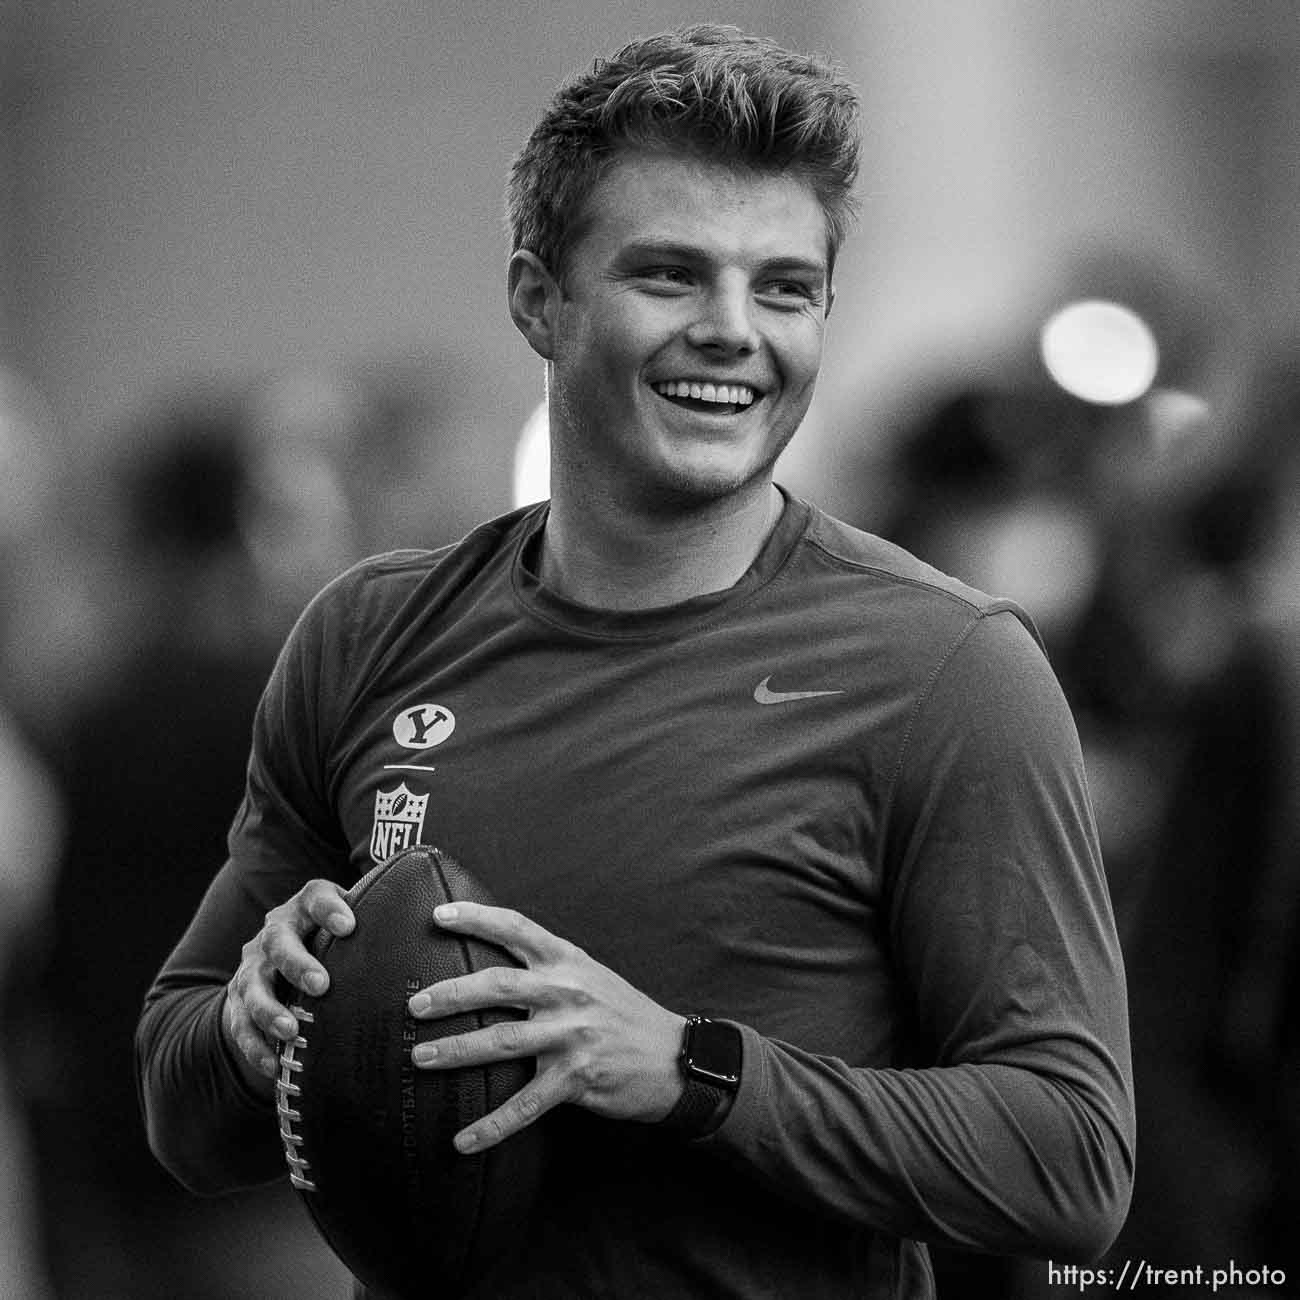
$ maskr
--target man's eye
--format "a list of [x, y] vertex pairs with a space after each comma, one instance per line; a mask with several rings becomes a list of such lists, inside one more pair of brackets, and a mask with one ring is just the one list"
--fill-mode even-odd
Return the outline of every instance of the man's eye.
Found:
[[813, 287], [799, 281], [777, 280], [764, 285], [760, 292], [767, 297], [788, 302], [792, 304], [816, 303], [820, 301], [820, 295]]
[[690, 274], [685, 268], [673, 266], [647, 268], [640, 273], [643, 278], [654, 282], [675, 286], [679, 285], [684, 286], [690, 283]]

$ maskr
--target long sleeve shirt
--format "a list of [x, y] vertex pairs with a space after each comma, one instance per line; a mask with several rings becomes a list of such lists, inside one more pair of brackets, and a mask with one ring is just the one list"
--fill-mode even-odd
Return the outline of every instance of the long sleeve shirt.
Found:
[[1134, 1134], [1124, 977], [1074, 725], [1031, 623], [1017, 607], [965, 587], [897, 548], [793, 499], [750, 570], [735, 587], [667, 608], [627, 612], [591, 609], [560, 598], [536, 577], [546, 505], [514, 512], [440, 551], [394, 553], [356, 566], [315, 598], [286, 644], [257, 713], [246, 796], [231, 829], [228, 860], [148, 997], [137, 1040], [142, 1093], [154, 1149], [184, 1183], [211, 1192], [284, 1174], [273, 1109], [244, 1087], [219, 1027], [223, 989], [267, 911], [317, 875], [348, 885], [388, 854], [413, 842], [434, 843], [462, 861], [500, 900], [582, 947], [668, 1008], [730, 1020], [742, 1027], [743, 1081], [722, 1125], [695, 1142], [566, 1107], [549, 1116], [558, 1149], [514, 1272], [492, 1281], [493, 1297], [930, 1297], [933, 1289], [925, 1243], [1078, 1261], [1100, 1256], [1121, 1225], [1132, 1179]]

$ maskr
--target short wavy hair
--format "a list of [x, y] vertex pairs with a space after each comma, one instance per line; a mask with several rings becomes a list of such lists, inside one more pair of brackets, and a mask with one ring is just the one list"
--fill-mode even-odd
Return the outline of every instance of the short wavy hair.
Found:
[[567, 256], [581, 235], [585, 203], [603, 175], [620, 157], [636, 150], [694, 157], [745, 170], [795, 176], [812, 186], [827, 220], [829, 261], [832, 266], [856, 214], [852, 189], [859, 169], [859, 96], [833, 65], [815, 56], [799, 54], [730, 26], [699, 23], [635, 41], [561, 86], [512, 165], [507, 186], [507, 221], [513, 250], [530, 250], [562, 280]]

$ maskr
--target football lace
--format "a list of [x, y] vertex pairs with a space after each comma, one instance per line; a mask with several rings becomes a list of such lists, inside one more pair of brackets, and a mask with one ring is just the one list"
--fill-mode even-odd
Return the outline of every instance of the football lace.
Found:
[[[293, 1100], [301, 1094], [301, 1087], [292, 1077], [302, 1071], [303, 1063], [296, 1054], [307, 1047], [307, 1039], [300, 1034], [282, 1045], [279, 1054], [279, 1073], [275, 1086], [279, 1130], [292, 1185], [302, 1191], [316, 1191], [316, 1185], [307, 1175], [311, 1166], [302, 1153], [303, 1137], [294, 1131], [293, 1124], [301, 1118], [301, 1112], [294, 1107]], [[300, 1024], [314, 1022], [314, 1015], [297, 1005], [289, 1008]]]

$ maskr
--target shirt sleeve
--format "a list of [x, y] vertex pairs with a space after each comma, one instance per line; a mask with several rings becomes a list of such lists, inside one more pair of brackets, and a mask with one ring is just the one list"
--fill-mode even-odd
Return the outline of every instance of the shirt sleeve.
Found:
[[917, 704], [894, 780], [885, 839], [887, 863], [886, 934], [912, 1040], [896, 1068], [858, 1068], [743, 1029], [743, 1082], [728, 1116], [712, 1136], [699, 1140], [771, 1186], [823, 1212], [876, 1230], [965, 1249], [1088, 1261], [1103, 1254], [1124, 1221], [1133, 1174], [1134, 1124], [1124, 973], [1073, 721], [1045, 655], [1013, 612], [980, 615], [966, 628]]
[[245, 795], [228, 836], [229, 856], [209, 888], [193, 920], [147, 993], [136, 1035], [137, 1081], [150, 1144], [159, 1160], [187, 1187], [199, 1193], [215, 1193], [268, 1181], [285, 1173], [272, 1100], [258, 1095], [245, 1083], [220, 1026], [225, 990], [240, 961], [243, 945], [262, 928], [267, 911], [285, 901], [314, 876], [346, 881], [347, 853], [324, 792], [323, 739], [330, 723], [320, 716], [321, 703], [338, 697], [326, 679], [322, 647], [347, 643], [339, 626], [339, 603], [323, 593], [304, 613], [281, 652], [256, 712]]

